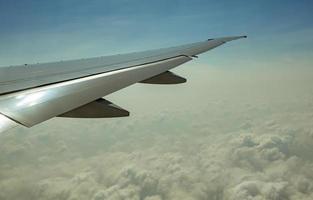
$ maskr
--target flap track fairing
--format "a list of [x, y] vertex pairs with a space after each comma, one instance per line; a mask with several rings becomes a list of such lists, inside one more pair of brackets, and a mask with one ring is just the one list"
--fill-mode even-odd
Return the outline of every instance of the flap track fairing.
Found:
[[184, 78], [177, 75], [172, 72], [168, 71], [167, 71], [163, 73], [150, 78], [142, 81], [139, 83], [154, 84], [178, 84], [185, 83], [187, 80]]
[[108, 118], [121, 117], [125, 117], [129, 116], [129, 112], [107, 100], [101, 98], [97, 100], [70, 111], [65, 113], [61, 115], [58, 116], [60, 117], [75, 118]]

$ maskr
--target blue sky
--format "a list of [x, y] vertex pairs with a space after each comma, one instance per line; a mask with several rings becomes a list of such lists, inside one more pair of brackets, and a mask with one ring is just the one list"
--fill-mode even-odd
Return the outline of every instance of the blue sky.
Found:
[[93, 0], [89, 1], [75, 0], [56, 0], [52, 1], [28, 0], [18, 0], [6, 1], [0, 0], [0, 22], [1, 26], [0, 37], [0, 65], [28, 63], [59, 60], [128, 52], [168, 46], [198, 41], [213, 37], [244, 34], [249, 36], [248, 40], [229, 45], [230, 47], [215, 51], [205, 58], [210, 59], [211, 63], [223, 61], [225, 65], [231, 64], [221, 58], [225, 56], [240, 58], [240, 64], [250, 65], [242, 62], [254, 59], [279, 60], [301, 60], [306, 65], [310, 65], [313, 48], [313, 30], [312, 15], [313, 2], [309, 0], [301, 0], [297, 1], [289, 0], [250, 0], [226, 1], [195, 0], [191, 1], [183, 0], [161, 0], [155, 1], [133, 0]]

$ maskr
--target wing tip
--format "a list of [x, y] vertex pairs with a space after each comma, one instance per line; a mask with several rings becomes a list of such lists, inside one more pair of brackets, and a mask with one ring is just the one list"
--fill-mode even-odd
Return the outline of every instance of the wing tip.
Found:
[[228, 37], [224, 37], [212, 39], [213, 38], [206, 40], [209, 41], [216, 40], [220, 40], [224, 42], [228, 42], [234, 40], [245, 38], [249, 37], [247, 35], [243, 35], [241, 36], [236, 36]]
[[237, 36], [229, 37], [221, 38], [222, 40], [226, 42], [239, 39], [247, 38], [247, 35], [242, 35], [244, 36]]

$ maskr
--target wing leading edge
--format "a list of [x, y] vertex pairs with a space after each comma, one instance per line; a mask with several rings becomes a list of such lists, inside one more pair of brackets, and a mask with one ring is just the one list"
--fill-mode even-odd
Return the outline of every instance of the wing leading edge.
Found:
[[7, 123], [17, 123], [25, 126], [30, 127], [54, 117], [59, 116], [70, 111], [88, 104], [116, 91], [138, 82], [143, 82], [166, 72], [173, 68], [192, 60], [195, 56], [221, 45], [229, 41], [246, 37], [247, 36], [240, 36], [238, 37], [227, 37], [207, 40], [207, 41], [174, 47], [143, 52], [78, 60], [22, 66], [8, 67], [0, 68], [0, 131], [4, 131]]

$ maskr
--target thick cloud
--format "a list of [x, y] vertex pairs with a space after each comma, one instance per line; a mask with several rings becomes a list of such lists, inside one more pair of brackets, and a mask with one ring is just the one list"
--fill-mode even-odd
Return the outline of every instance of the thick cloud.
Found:
[[[221, 81], [203, 78], [185, 87], [177, 87], [177, 94], [172, 94], [172, 88], [156, 88], [155, 91], [162, 91], [167, 101], [160, 102], [149, 111], [142, 100], [135, 101], [133, 96], [129, 97], [128, 106], [132, 106], [130, 102], [138, 102], [136, 111], [131, 118], [123, 119], [93, 120], [73, 120], [55, 119], [29, 130], [17, 129], [0, 137], [0, 199], [43, 199], [78, 200], [82, 199], [103, 200], [119, 200], [128, 199], [133, 200], [200, 199], [226, 200], [297, 199], [313, 199], [313, 156], [312, 96], [312, 89], [298, 83], [302, 96], [298, 98], [300, 92], [288, 83], [264, 90], [260, 80], [240, 80], [240, 73], [229, 82], [237, 84], [222, 83], [229, 78], [228, 74], [219, 72]], [[186, 99], [178, 102], [176, 98], [186, 96], [186, 92], [203, 88], [206, 80], [209, 93], [187, 95]], [[147, 92], [145, 87], [136, 87], [124, 93]], [[147, 93], [147, 100], [151, 105], [159, 94]], [[187, 104], [200, 99], [196, 104]], [[176, 105], [172, 108], [165, 108], [169, 105]], [[122, 99], [117, 95], [113, 99]], [[201, 71], [194, 76], [201, 76]], [[291, 88], [288, 93], [285, 87]], [[216, 90], [216, 84], [221, 87]]]

